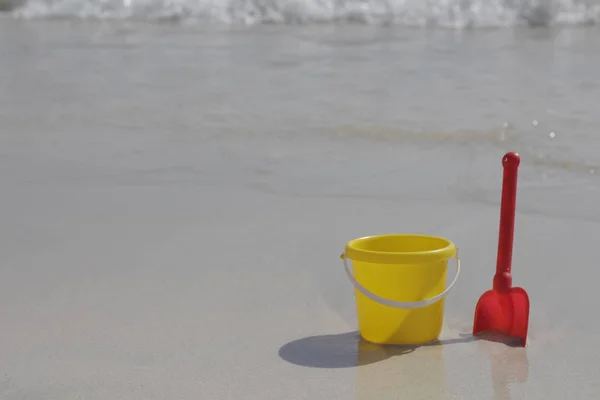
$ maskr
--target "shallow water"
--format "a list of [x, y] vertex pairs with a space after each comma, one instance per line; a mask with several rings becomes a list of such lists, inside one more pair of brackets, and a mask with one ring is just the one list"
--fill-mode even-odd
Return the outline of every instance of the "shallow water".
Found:
[[[461, 32], [360, 26], [269, 26], [223, 29], [113, 22], [91, 23], [71, 21], [24, 22], [7, 20], [0, 23], [0, 75], [0, 100], [2, 159], [1, 178], [8, 183], [18, 167], [18, 182], [39, 180], [49, 174], [60, 179], [84, 181], [125, 179], [134, 173], [149, 181], [174, 168], [189, 179], [212, 179], [222, 174], [217, 167], [203, 175], [212, 162], [230, 162], [246, 173], [273, 169], [270, 177], [285, 185], [300, 176], [326, 182], [327, 191], [360, 180], [361, 194], [395, 193], [402, 186], [402, 193], [431, 197], [430, 192], [452, 186], [454, 195], [484, 202], [495, 202], [499, 171], [496, 160], [506, 151], [518, 151], [524, 158], [521, 186], [532, 198], [521, 203], [522, 209], [587, 219], [597, 217], [592, 197], [597, 195], [600, 161], [597, 129], [600, 118], [595, 110], [600, 88], [596, 66], [600, 61], [598, 28], [481, 30]], [[394, 186], [369, 187], [368, 176], [386, 174], [395, 179]], [[354, 154], [343, 149], [363, 140], [378, 149]], [[176, 161], [157, 165], [155, 155], [176, 154]], [[423, 161], [407, 175], [397, 173], [418, 160]], [[453, 165], [452, 170], [437, 165], [442, 158]], [[332, 145], [315, 145], [315, 138]]]

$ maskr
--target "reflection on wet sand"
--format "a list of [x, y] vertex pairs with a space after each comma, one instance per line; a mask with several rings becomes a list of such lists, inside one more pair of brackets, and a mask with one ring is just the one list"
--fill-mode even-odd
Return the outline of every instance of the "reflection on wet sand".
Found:
[[339, 334], [314, 336], [296, 340], [282, 346], [279, 351], [280, 357], [288, 362], [305, 367], [320, 368], [356, 368], [356, 400], [389, 400], [393, 399], [428, 400], [452, 399], [453, 394], [446, 381], [447, 370], [445, 363], [444, 349], [449, 345], [476, 342], [481, 354], [486, 356], [490, 360], [493, 388], [493, 400], [511, 400], [509, 384], [517, 381], [523, 383], [528, 379], [529, 365], [525, 348], [519, 347], [506, 338], [497, 336], [481, 336], [477, 337], [467, 334], [461, 334], [458, 338], [444, 339], [418, 346], [403, 346], [381, 345], [370, 343], [361, 338], [357, 331]]
[[527, 356], [526, 348], [520, 347], [518, 339], [516, 340], [497, 334], [488, 334], [478, 339], [478, 346], [482, 352], [487, 355], [491, 365], [491, 372], [493, 388], [493, 400], [511, 400], [510, 388], [510, 384], [516, 382], [523, 383], [527, 381], [529, 374], [529, 362]]
[[[446, 370], [444, 360], [444, 345], [438, 341], [430, 345], [405, 347], [401, 346], [395, 346], [390, 348], [361, 341], [359, 345], [359, 360], [366, 355], [376, 352], [389, 353], [388, 361], [357, 368], [355, 388], [356, 392], [356, 400], [396, 400], [400, 399], [423, 400], [435, 400], [450, 399], [446, 381]], [[402, 357], [393, 357], [401, 353]]]

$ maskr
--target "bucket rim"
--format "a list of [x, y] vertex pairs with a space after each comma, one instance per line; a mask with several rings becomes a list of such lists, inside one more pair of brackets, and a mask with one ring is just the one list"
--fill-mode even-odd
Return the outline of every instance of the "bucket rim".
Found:
[[[430, 235], [405, 233], [401, 234], [380, 234], [365, 236], [353, 239], [347, 242], [345, 248], [346, 257], [352, 260], [371, 263], [388, 264], [419, 264], [430, 263], [448, 260], [456, 255], [457, 249], [454, 243], [450, 240], [442, 237]], [[391, 237], [402, 238], [415, 237], [435, 240], [440, 241], [446, 245], [434, 250], [396, 252], [390, 251], [381, 251], [367, 250], [356, 247], [357, 244], [365, 241], [385, 237]]]

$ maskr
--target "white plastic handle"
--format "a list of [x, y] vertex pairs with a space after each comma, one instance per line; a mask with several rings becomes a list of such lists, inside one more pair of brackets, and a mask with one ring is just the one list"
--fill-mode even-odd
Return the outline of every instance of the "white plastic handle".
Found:
[[405, 309], [413, 309], [426, 307], [437, 302], [447, 295], [455, 284], [460, 274], [460, 261], [458, 255], [458, 249], [455, 256], [456, 262], [456, 274], [454, 279], [448, 287], [448, 288], [441, 293], [431, 298], [425, 300], [413, 302], [403, 302], [387, 299], [379, 296], [371, 292], [358, 283], [350, 271], [345, 252], [342, 254], [342, 258], [345, 268], [346, 274], [357, 290], [370, 299], [381, 304], [391, 307]]

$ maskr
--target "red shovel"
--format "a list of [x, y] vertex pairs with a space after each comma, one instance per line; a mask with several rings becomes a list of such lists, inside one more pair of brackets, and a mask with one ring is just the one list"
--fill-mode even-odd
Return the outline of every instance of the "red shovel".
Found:
[[473, 335], [485, 332], [494, 332], [520, 339], [522, 346], [525, 347], [528, 329], [530, 304], [528, 295], [525, 290], [519, 287], [512, 287], [511, 269], [517, 187], [518, 168], [520, 161], [520, 156], [514, 152], [509, 152], [503, 158], [503, 178], [498, 248], [496, 273], [493, 280], [493, 289], [485, 292], [480, 298], [475, 309]]

